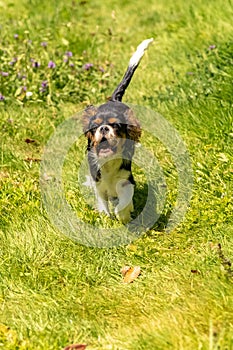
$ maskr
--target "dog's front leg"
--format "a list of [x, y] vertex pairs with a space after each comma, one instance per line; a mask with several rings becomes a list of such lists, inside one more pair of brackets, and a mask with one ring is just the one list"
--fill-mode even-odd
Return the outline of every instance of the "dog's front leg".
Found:
[[129, 182], [131, 181], [125, 180], [121, 180], [117, 183], [116, 187], [116, 191], [118, 196], [119, 201], [118, 204], [115, 209], [115, 213], [116, 215], [122, 223], [126, 223], [130, 221], [131, 219], [131, 213], [134, 209], [133, 205], [134, 185]]
[[102, 193], [102, 192], [98, 186], [95, 186], [95, 194], [97, 201], [97, 208], [99, 212], [103, 212], [109, 216], [110, 215], [109, 212], [108, 199], [105, 193]]
[[101, 197], [101, 196], [97, 194], [97, 207], [99, 212], [103, 212], [109, 216], [109, 214], [108, 201], [107, 201]]

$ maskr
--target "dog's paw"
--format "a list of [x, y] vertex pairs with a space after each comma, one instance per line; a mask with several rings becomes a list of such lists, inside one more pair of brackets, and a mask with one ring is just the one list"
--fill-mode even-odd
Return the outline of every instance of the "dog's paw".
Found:
[[107, 206], [105, 205], [103, 205], [102, 201], [100, 204], [98, 201], [97, 208], [98, 212], [106, 214], [108, 216], [110, 216], [110, 214]]
[[129, 205], [122, 210], [119, 210], [119, 206], [118, 205], [115, 209], [115, 214], [119, 221], [120, 221], [124, 224], [126, 224], [131, 221], [131, 213], [134, 209], [133, 207], [133, 203], [130, 203]]

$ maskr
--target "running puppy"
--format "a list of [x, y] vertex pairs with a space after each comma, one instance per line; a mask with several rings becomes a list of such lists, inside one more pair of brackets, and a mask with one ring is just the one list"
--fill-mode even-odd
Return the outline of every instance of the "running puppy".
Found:
[[109, 101], [97, 108], [93, 106], [88, 107], [85, 111], [83, 117], [83, 121], [84, 133], [88, 140], [87, 150], [88, 154], [88, 161], [93, 185], [97, 199], [98, 209], [100, 212], [104, 212], [109, 216], [109, 201], [114, 200], [116, 204], [115, 209], [115, 213], [121, 222], [125, 224], [130, 221], [133, 209], [133, 198], [135, 182], [131, 170], [131, 165], [135, 147], [135, 142], [139, 141], [141, 134], [141, 128], [131, 109], [126, 105], [121, 102], [126, 89], [148, 46], [154, 39], [146, 39], [138, 46], [136, 51], [131, 58], [127, 69], [122, 80], [113, 93]]

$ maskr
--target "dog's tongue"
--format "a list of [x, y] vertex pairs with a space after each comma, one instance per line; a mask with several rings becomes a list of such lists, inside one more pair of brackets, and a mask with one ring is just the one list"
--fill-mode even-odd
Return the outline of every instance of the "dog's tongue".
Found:
[[107, 140], [104, 136], [100, 144], [99, 155], [102, 156], [107, 156], [113, 153]]
[[106, 156], [112, 154], [113, 152], [111, 148], [107, 147], [108, 148], [101, 148], [99, 152], [100, 157], [101, 155]]

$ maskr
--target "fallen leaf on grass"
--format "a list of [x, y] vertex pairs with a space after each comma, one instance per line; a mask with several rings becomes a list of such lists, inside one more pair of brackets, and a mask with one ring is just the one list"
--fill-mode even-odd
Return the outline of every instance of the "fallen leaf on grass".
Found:
[[40, 158], [36, 158], [28, 157], [23, 160], [25, 161], [32, 162], [30, 161], [35, 162], [39, 162], [42, 160]]
[[121, 269], [121, 272], [124, 277], [123, 282], [126, 283], [131, 283], [140, 275], [141, 271], [140, 266], [131, 267], [127, 266], [126, 266]]
[[123, 266], [121, 270], [120, 270], [122, 275], [125, 276], [125, 275], [127, 272], [127, 270], [128, 272], [131, 267], [129, 266], [124, 266], [124, 268]]
[[85, 350], [87, 346], [86, 344], [74, 344], [66, 346], [63, 350]]
[[37, 141], [35, 140], [30, 138], [26, 138], [24, 141], [27, 143], [34, 143]]

